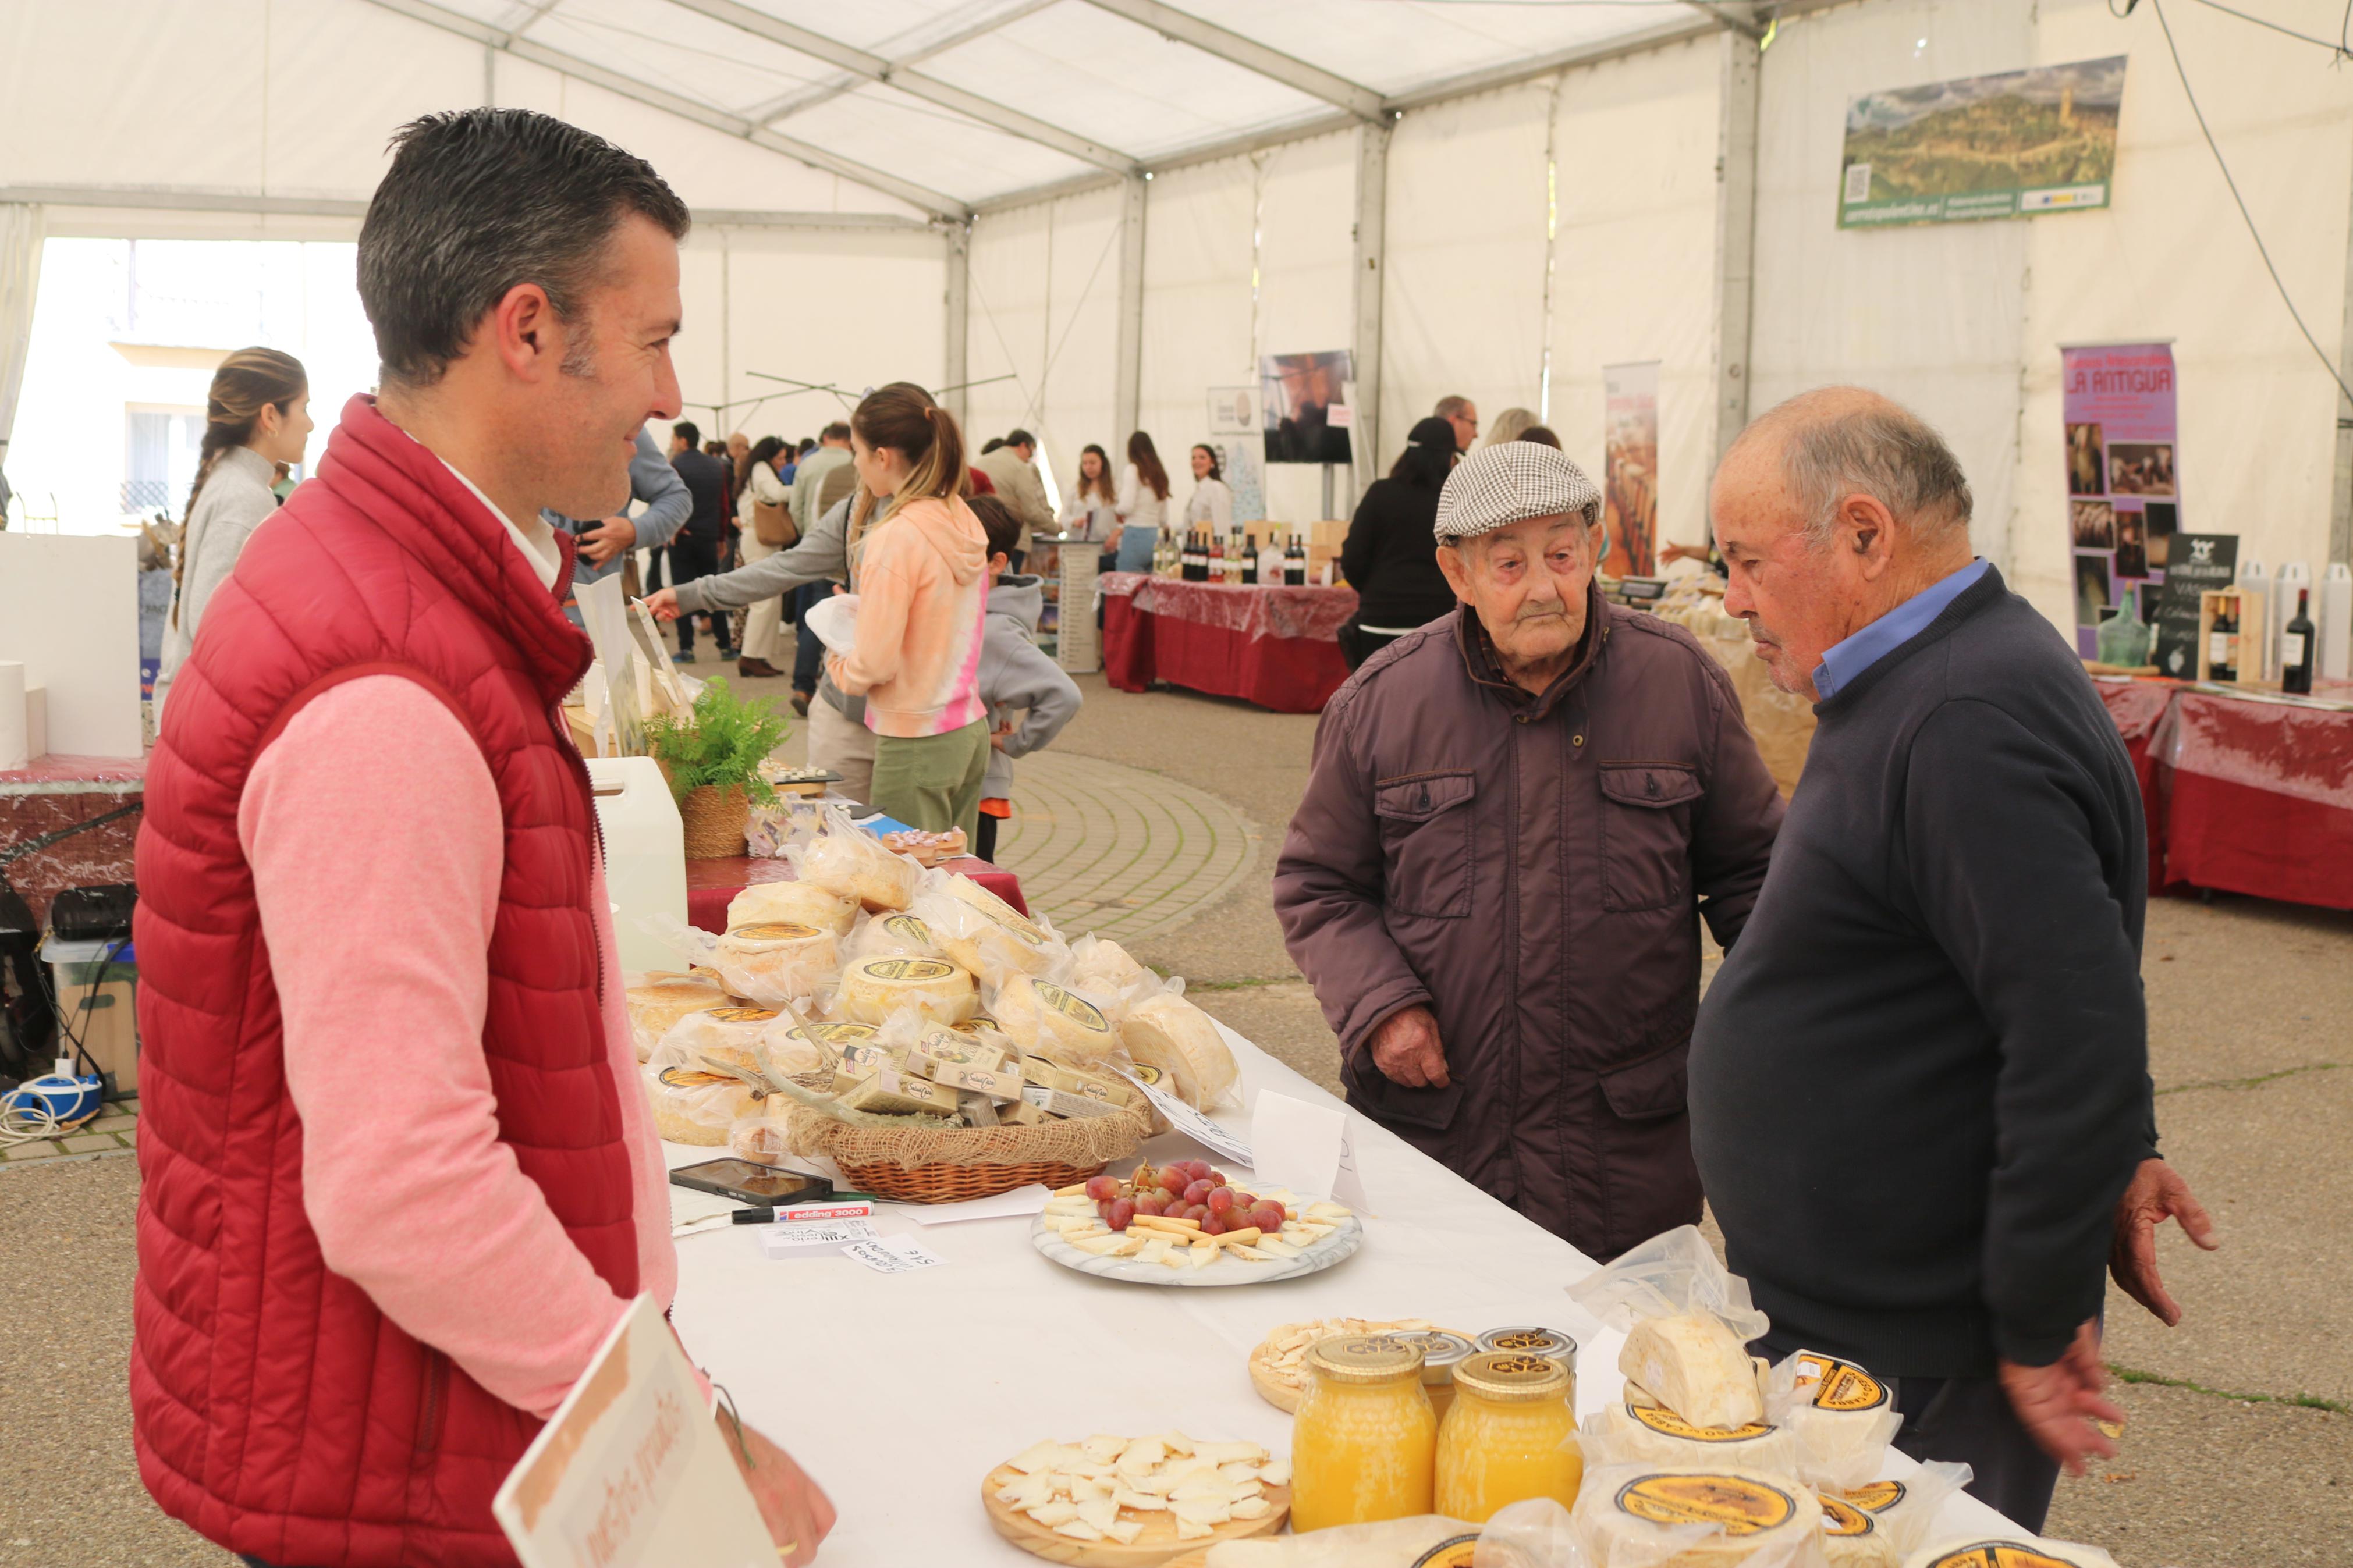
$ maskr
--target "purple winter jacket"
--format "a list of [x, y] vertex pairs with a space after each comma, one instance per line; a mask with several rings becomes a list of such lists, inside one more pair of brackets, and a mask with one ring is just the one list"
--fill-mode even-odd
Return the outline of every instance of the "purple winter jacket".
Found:
[[[1598, 1259], [1700, 1216], [1701, 1191], [1688, 1141], [1684, 1065], [1699, 994], [1699, 915], [1728, 949], [1757, 900], [1784, 809], [1725, 672], [1681, 626], [1609, 604], [1596, 592], [1577, 661], [1540, 699], [1508, 682], [1470, 607], [1401, 637], [1366, 663], [1323, 710], [1310, 780], [1279, 858], [1272, 892], [1289, 949], [1342, 1045], [1348, 1103]], [[1444, 1089], [1402, 1088], [1374, 1067], [1366, 1040], [1393, 1013], [1419, 1003], [1434, 1013], [1451, 1081]]]

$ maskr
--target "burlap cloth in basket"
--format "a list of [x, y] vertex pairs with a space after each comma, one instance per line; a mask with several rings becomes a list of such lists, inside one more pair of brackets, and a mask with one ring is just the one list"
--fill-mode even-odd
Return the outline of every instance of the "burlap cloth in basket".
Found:
[[807, 1107], [796, 1105], [786, 1113], [785, 1133], [787, 1149], [796, 1155], [827, 1157], [844, 1166], [892, 1163], [907, 1168], [927, 1165], [1005, 1165], [1049, 1163], [1091, 1168], [1133, 1153], [1150, 1131], [1145, 1115], [1137, 1110], [1123, 1109], [1107, 1115], [1055, 1121], [1042, 1125], [902, 1130], [849, 1126]]

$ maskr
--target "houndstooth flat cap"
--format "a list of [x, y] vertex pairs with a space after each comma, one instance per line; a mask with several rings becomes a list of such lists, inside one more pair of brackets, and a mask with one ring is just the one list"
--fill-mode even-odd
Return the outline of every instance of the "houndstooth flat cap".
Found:
[[1433, 531], [1439, 540], [1472, 538], [1527, 519], [1580, 512], [1589, 525], [1599, 521], [1602, 495], [1590, 479], [1561, 451], [1534, 442], [1514, 440], [1485, 447], [1464, 458], [1451, 473], [1441, 491]]

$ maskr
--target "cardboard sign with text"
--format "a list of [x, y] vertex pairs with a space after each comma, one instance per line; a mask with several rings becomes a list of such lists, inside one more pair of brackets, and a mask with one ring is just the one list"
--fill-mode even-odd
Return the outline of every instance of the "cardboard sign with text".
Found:
[[634, 1301], [582, 1378], [496, 1493], [491, 1510], [525, 1568], [670, 1568], [690, 1563], [716, 1568], [775, 1568], [776, 1548], [684, 1354], [649, 1295]]

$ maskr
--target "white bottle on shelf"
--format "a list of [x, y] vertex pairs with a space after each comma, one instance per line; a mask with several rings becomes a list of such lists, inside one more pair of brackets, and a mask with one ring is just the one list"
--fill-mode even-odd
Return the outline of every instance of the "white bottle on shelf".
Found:
[[2314, 617], [2317, 627], [2319, 642], [2317, 669], [2322, 678], [2342, 680], [2353, 678], [2353, 568], [2342, 562], [2329, 564], [2316, 594]]

